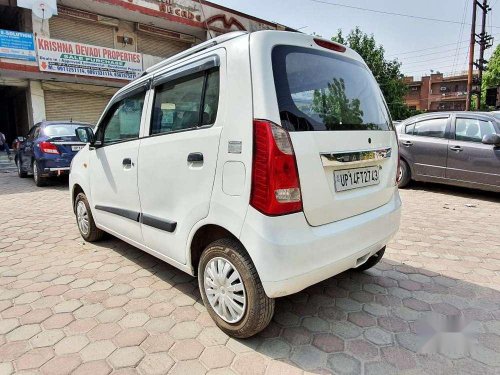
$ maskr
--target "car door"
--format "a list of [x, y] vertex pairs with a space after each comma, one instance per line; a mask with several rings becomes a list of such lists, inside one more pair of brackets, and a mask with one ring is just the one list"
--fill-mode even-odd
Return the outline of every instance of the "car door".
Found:
[[150, 129], [141, 142], [139, 153], [139, 192], [142, 210], [142, 231], [146, 246], [181, 264], [186, 264], [185, 248], [189, 234], [194, 225], [208, 215], [215, 174], [223, 112], [219, 110], [219, 93], [223, 91], [220, 78], [224, 76], [225, 53], [221, 50], [197, 62], [170, 72], [157, 75], [154, 79], [154, 99], [152, 103]]
[[35, 143], [36, 136], [39, 132], [40, 126], [37, 124], [31, 128], [26, 137], [26, 140], [20, 146], [20, 152], [21, 160], [22, 164], [26, 171], [30, 172], [31, 168], [31, 163], [34, 156], [34, 152], [33, 148]]
[[445, 178], [446, 170], [446, 163], [448, 151], [448, 138], [450, 124], [449, 121], [449, 116], [438, 116], [440, 117], [425, 118], [416, 121], [414, 125], [407, 127], [405, 135], [400, 143], [402, 149], [401, 153], [405, 155], [412, 166], [412, 177], [416, 179], [426, 179], [427, 177], [438, 178]]
[[450, 141], [446, 174], [447, 178], [471, 183], [471, 187], [477, 184], [500, 186], [500, 147], [492, 145], [483, 144], [482, 140], [485, 135], [494, 134], [497, 130], [493, 121], [485, 118], [457, 116], [452, 127], [454, 136]]
[[137, 183], [139, 139], [147, 86], [141, 86], [115, 98], [104, 116], [96, 134], [96, 148], [90, 151], [90, 180], [93, 212], [97, 225], [137, 243], [142, 243], [142, 235], [139, 220], [141, 211]]

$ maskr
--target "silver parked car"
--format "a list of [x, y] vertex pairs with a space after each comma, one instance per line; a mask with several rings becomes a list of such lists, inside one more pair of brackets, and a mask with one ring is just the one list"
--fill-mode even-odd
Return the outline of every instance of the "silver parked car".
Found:
[[419, 115], [406, 120], [397, 126], [400, 149], [400, 187], [405, 187], [411, 180], [433, 182], [500, 192], [500, 121], [490, 114], [486, 113], [462, 112], [440, 112], [428, 114]]

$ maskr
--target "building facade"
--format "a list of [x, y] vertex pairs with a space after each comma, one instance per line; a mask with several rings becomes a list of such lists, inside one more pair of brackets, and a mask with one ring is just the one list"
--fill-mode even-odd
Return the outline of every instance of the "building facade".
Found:
[[19, 135], [25, 135], [31, 126], [43, 120], [70, 120], [96, 123], [109, 99], [118, 89], [137, 77], [147, 68], [164, 59], [212, 37], [232, 31], [287, 30], [284, 26], [258, 18], [202, 0], [57, 0], [57, 15], [44, 20], [35, 15], [32, 10], [18, 7], [15, 0], [0, 0], [0, 131], [6, 134], [9, 142]]
[[436, 73], [429, 76], [424, 76], [419, 80], [415, 80], [414, 77], [405, 77], [404, 80], [409, 89], [405, 99], [406, 104], [412, 109], [426, 112], [445, 111], [465, 111], [467, 94], [467, 74], [463, 74], [451, 76], [445, 76], [441, 73]]

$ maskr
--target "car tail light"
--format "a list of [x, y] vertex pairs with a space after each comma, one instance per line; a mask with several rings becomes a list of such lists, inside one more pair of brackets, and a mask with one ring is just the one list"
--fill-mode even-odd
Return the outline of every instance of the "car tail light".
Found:
[[317, 38], [315, 38], [314, 41], [318, 46], [331, 50], [342, 53], [346, 51], [346, 47], [340, 44], [333, 42]]
[[302, 203], [299, 179], [295, 155], [288, 132], [279, 126], [271, 122], [263, 120], [254, 120], [254, 147], [252, 181], [252, 189], [250, 203], [254, 208], [266, 215], [271, 216], [285, 215], [302, 211]]
[[40, 149], [43, 153], [54, 154], [60, 154], [59, 151], [55, 145], [50, 142], [48, 142], [44, 141], [39, 144]]

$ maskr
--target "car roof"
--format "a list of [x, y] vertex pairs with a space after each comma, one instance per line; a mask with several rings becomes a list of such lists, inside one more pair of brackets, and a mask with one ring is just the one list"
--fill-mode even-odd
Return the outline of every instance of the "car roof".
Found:
[[486, 112], [472, 111], [471, 112], [465, 111], [443, 111], [441, 112], [432, 112], [416, 115], [405, 120], [400, 124], [406, 124], [410, 122], [428, 118], [433, 118], [445, 116], [458, 115], [472, 118], [477, 117], [481, 117], [496, 120], [490, 112]]
[[[312, 42], [313, 39], [322, 39], [321, 37], [293, 31], [271, 30], [259, 30], [254, 32], [239, 31], [235, 31], [227, 33], [206, 41], [174, 55], [145, 70], [142, 75], [117, 91], [113, 97], [114, 98], [131, 90], [132, 88], [137, 87], [151, 79], [152, 76], [159, 74], [174, 67], [185, 63], [221, 46], [226, 46], [226, 48], [232, 44], [236, 44], [244, 41], [248, 43], [250, 37], [257, 34], [266, 37], [271, 37], [276, 34], [296, 38], [297, 41], [306, 40]], [[344, 46], [346, 49], [343, 55], [353, 59], [358, 60], [364, 63], [364, 61], [359, 54], [349, 47]], [[325, 41], [330, 42], [326, 38]]]
[[88, 126], [92, 127], [95, 125], [88, 123], [83, 122], [79, 122], [68, 120], [65, 121], [63, 120], [59, 121], [43, 121], [40, 125], [46, 127], [44, 126], [61, 125], [69, 125]]

